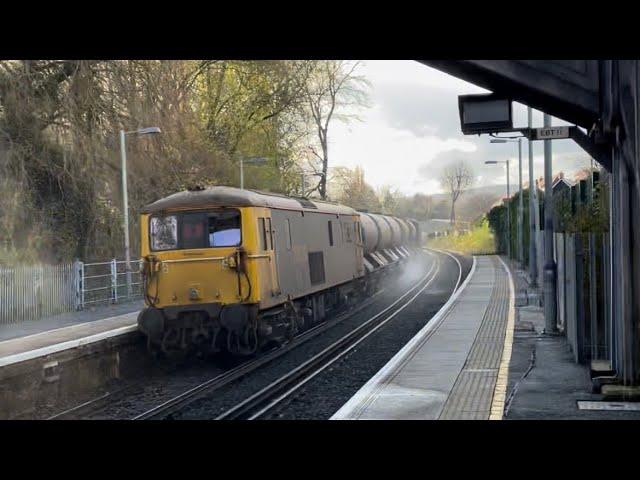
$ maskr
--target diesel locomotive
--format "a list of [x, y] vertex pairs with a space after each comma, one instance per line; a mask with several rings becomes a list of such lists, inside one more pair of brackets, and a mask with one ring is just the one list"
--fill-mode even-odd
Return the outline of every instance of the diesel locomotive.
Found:
[[376, 290], [381, 277], [410, 256], [419, 244], [420, 232], [417, 222], [390, 216], [356, 211], [350, 207], [323, 201], [220, 186], [196, 188], [171, 195], [144, 207], [141, 217], [141, 254], [145, 307], [138, 316], [138, 326], [146, 337], [150, 348], [158, 347], [164, 352], [195, 349], [208, 352], [226, 351], [236, 355], [251, 355], [270, 342], [284, 343], [299, 332], [323, 321], [331, 311], [349, 306]]

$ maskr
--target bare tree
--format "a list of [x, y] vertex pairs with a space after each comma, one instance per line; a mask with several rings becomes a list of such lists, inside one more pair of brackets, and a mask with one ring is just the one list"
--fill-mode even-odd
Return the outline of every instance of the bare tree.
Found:
[[390, 185], [383, 185], [377, 190], [377, 194], [381, 205], [382, 213], [389, 215], [398, 215], [398, 207], [403, 197], [402, 193], [397, 189], [392, 188]]
[[345, 121], [358, 117], [348, 111], [350, 107], [366, 106], [367, 102], [367, 96], [364, 87], [369, 84], [364, 77], [355, 74], [360, 62], [330, 61], [318, 61], [316, 66], [312, 80], [306, 84], [306, 96], [312, 122], [317, 132], [319, 147], [309, 146], [315, 161], [321, 165], [312, 165], [319, 177], [319, 183], [312, 191], [317, 190], [322, 199], [326, 199], [327, 187], [327, 177], [329, 157], [328, 152], [328, 131], [331, 120], [335, 118]]
[[333, 180], [329, 183], [330, 191], [333, 187], [337, 191], [335, 197], [340, 203], [350, 206], [355, 209], [375, 212], [381, 209], [380, 203], [375, 191], [365, 180], [364, 168], [357, 166], [353, 171], [345, 167], [337, 167], [334, 169]]
[[458, 199], [464, 192], [466, 190], [473, 185], [475, 178], [473, 172], [464, 161], [461, 160], [444, 168], [440, 178], [440, 182], [446, 192], [450, 195], [451, 201], [450, 223], [454, 224], [456, 219], [455, 212], [455, 206]]

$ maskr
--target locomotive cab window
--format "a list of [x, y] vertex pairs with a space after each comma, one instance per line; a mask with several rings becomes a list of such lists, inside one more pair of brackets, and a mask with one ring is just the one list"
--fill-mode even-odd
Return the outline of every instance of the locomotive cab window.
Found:
[[191, 212], [163, 217], [152, 216], [150, 223], [150, 231], [151, 249], [155, 251], [162, 250], [192, 249], [239, 246], [242, 241], [240, 212], [234, 209], [223, 209], [213, 212]]
[[265, 222], [265, 235], [267, 250], [273, 250], [273, 235], [271, 219], [270, 217], [266, 217]]
[[352, 224], [347, 222], [342, 222], [343, 241], [347, 243], [351, 243], [352, 241]]
[[214, 215], [209, 215], [208, 222], [208, 233], [209, 247], [220, 247], [239, 246], [241, 243], [241, 234], [240, 213], [236, 210], [231, 210]]
[[267, 251], [273, 249], [273, 239], [271, 222], [271, 218], [267, 217], [259, 217], [258, 220], [258, 232], [260, 239], [260, 247], [262, 251]]
[[265, 219], [261, 217], [258, 220], [258, 232], [260, 239], [260, 246], [262, 251], [266, 251], [267, 249], [267, 235], [265, 223]]
[[174, 214], [170, 216], [162, 217], [152, 217], [150, 223], [150, 227], [151, 249], [155, 251], [176, 249], [178, 244], [177, 223], [177, 218]]

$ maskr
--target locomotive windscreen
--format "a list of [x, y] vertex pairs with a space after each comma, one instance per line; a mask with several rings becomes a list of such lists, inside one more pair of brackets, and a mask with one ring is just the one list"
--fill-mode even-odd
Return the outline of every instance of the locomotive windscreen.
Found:
[[152, 216], [150, 225], [151, 250], [189, 249], [240, 246], [242, 240], [241, 235], [241, 223], [240, 212], [235, 209], [223, 209], [213, 212], [191, 212], [161, 217]]

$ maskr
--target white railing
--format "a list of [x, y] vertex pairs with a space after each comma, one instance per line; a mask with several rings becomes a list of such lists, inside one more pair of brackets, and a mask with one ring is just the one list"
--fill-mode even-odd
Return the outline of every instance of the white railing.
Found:
[[79, 294], [79, 301], [81, 308], [91, 304], [108, 303], [117, 303], [123, 300], [141, 296], [142, 292], [140, 269], [140, 261], [131, 260], [131, 285], [127, 286], [126, 262], [113, 259], [111, 261], [90, 263], [76, 262], [80, 283], [77, 287]]
[[35, 320], [54, 315], [83, 309], [88, 306], [121, 302], [130, 299], [139, 298], [142, 294], [142, 282], [140, 272], [140, 260], [131, 260], [131, 282], [128, 286], [125, 262], [114, 259], [107, 262], [84, 263], [78, 260], [72, 263], [56, 265], [39, 265], [0, 267], [0, 325], [5, 324], [17, 323], [28, 320]]

